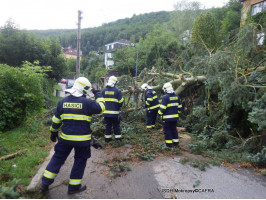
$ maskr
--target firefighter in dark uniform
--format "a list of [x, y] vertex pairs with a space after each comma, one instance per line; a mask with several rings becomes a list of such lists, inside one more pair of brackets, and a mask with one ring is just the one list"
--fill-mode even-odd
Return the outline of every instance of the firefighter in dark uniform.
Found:
[[179, 145], [179, 141], [178, 134], [176, 127], [177, 127], [177, 122], [179, 117], [179, 113], [181, 113], [182, 103], [181, 105], [180, 97], [174, 93], [173, 87], [172, 87], [171, 83], [165, 83], [163, 87], [163, 90], [166, 94], [163, 96], [161, 104], [159, 110], [158, 114], [161, 115], [161, 118], [163, 122], [163, 128], [165, 139], [166, 147], [178, 146]]
[[114, 76], [110, 76], [106, 87], [102, 92], [102, 94], [104, 98], [106, 106], [106, 110], [103, 113], [104, 119], [106, 124], [105, 137], [105, 141], [109, 143], [112, 139], [112, 129], [113, 127], [115, 138], [115, 140], [120, 141], [122, 141], [122, 137], [120, 127], [120, 108], [122, 107], [124, 99], [123, 98], [121, 91], [115, 87], [115, 86], [117, 82], [117, 78]]
[[[93, 114], [97, 114], [102, 113], [105, 109], [105, 105], [104, 100], [100, 92], [94, 94], [96, 101], [86, 98], [87, 94], [92, 90], [91, 85], [88, 79], [84, 77], [81, 77], [75, 80], [74, 86], [70, 89], [66, 90], [70, 95], [60, 100], [57, 104], [56, 110], [52, 120], [52, 124], [50, 128], [51, 134], [51, 140], [54, 142], [58, 141], [54, 148], [55, 152], [44, 172], [42, 179], [41, 189], [43, 192], [48, 191], [49, 187], [54, 181], [61, 167], [69, 155], [72, 149], [75, 149], [74, 162], [70, 176], [68, 187], [68, 194], [72, 194], [86, 190], [86, 185], [82, 185], [82, 179], [86, 165], [87, 159], [91, 157], [90, 143], [91, 139], [91, 133], [90, 124]], [[62, 132], [58, 135], [59, 129]]]
[[155, 128], [156, 117], [157, 117], [159, 107], [159, 103], [156, 92], [152, 90], [152, 88], [146, 83], [144, 83], [141, 87], [142, 91], [145, 92], [145, 107], [147, 108], [146, 113], [146, 128], [148, 129]]

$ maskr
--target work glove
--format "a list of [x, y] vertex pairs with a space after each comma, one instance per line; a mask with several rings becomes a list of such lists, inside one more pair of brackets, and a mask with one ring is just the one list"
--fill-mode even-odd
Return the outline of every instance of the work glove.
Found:
[[96, 92], [94, 94], [95, 99], [97, 100], [98, 98], [102, 98], [103, 97], [102, 93], [98, 90], [96, 90]]
[[98, 140], [94, 137], [92, 135], [92, 145], [95, 149], [102, 148], [102, 146]]
[[58, 138], [58, 132], [54, 133], [56, 132], [51, 132], [50, 139], [52, 142], [56, 142]]
[[95, 96], [97, 96], [95, 95], [101, 91], [99, 90], [95, 90], [97, 89], [92, 88], [92, 90], [91, 90], [94, 95]]

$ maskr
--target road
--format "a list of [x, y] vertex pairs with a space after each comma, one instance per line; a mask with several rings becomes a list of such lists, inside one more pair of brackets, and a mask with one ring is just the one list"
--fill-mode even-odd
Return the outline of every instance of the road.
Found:
[[[181, 164], [179, 159], [194, 156], [186, 152], [179, 155], [168, 157], [159, 157], [150, 162], [132, 162], [128, 163], [132, 170], [121, 174], [115, 178], [107, 165], [104, 164], [106, 160], [112, 158], [125, 157], [131, 151], [129, 146], [123, 147], [100, 150], [92, 149], [92, 157], [88, 160], [83, 179], [83, 184], [87, 184], [87, 190], [79, 194], [71, 195], [67, 195], [67, 184], [73, 163], [73, 154], [71, 154], [61, 169], [55, 181], [50, 187], [49, 198], [56, 199], [107, 199], [145, 199], [178, 198], [203, 199], [232, 198], [237, 199], [244, 198], [255, 199], [266, 198], [266, 176], [257, 175], [254, 171], [246, 169], [231, 168], [212, 166], [204, 171], [202, 171], [187, 164]], [[49, 156], [41, 167], [39, 171], [33, 179], [31, 184], [27, 189], [31, 189], [39, 187], [42, 174], [50, 158]], [[193, 187], [196, 181], [200, 182], [198, 186]], [[50, 156], [54, 153], [52, 148]]]

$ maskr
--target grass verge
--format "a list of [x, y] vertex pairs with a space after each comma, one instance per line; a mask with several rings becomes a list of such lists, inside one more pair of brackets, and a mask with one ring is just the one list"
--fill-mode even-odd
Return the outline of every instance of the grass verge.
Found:
[[[3, 158], [10, 155], [14, 154], [16, 155], [8, 159], [0, 159], [0, 194], [0, 198], [46, 198], [38, 192], [34, 191], [26, 191], [26, 187], [30, 184], [31, 178], [35, 175], [38, 170], [40, 165], [48, 154], [51, 148], [49, 125], [44, 121], [49, 121], [53, 113], [47, 110], [46, 110], [41, 117], [38, 113], [38, 115], [34, 115], [26, 120], [23, 126], [17, 128], [6, 132], [0, 133], [0, 158]], [[53, 106], [60, 98], [52, 98]], [[18, 154], [15, 153], [21, 152]]]
[[42, 125], [41, 122], [31, 122], [40, 124], [38, 130], [30, 132], [27, 128], [23, 127], [14, 129], [14, 130], [2, 133], [1, 140], [1, 146], [3, 150], [0, 153], [1, 157], [9, 155], [21, 151], [21, 154], [9, 159], [5, 159], [0, 161], [0, 183], [2, 187], [12, 187], [14, 184], [14, 179], [19, 181], [18, 187], [21, 194], [25, 193], [26, 186], [30, 183], [31, 179], [36, 173], [39, 168], [39, 166], [43, 161], [45, 157], [49, 154], [50, 147], [49, 134], [49, 128]]

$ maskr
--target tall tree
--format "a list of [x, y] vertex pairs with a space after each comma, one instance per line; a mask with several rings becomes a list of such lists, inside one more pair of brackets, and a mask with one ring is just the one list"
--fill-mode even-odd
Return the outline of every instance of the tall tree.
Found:
[[214, 15], [209, 12], [205, 13], [203, 13], [195, 20], [192, 31], [191, 43], [195, 43], [206, 48], [206, 50], [210, 53], [217, 48], [218, 44], [218, 33], [216, 24], [216, 19]]
[[174, 31], [175, 33], [182, 43], [186, 43], [189, 41], [194, 21], [200, 14], [201, 12], [200, 7], [200, 3], [198, 2], [189, 2], [185, 0], [181, 0], [183, 1], [176, 3], [175, 8], [175, 12], [174, 10], [171, 14], [171, 19], [169, 25]]
[[223, 36], [224, 36], [231, 31], [240, 27], [241, 13], [242, 6], [240, 2], [237, 0], [230, 0], [226, 7], [227, 10], [225, 16], [223, 20], [221, 20], [222, 27], [221, 31]]

